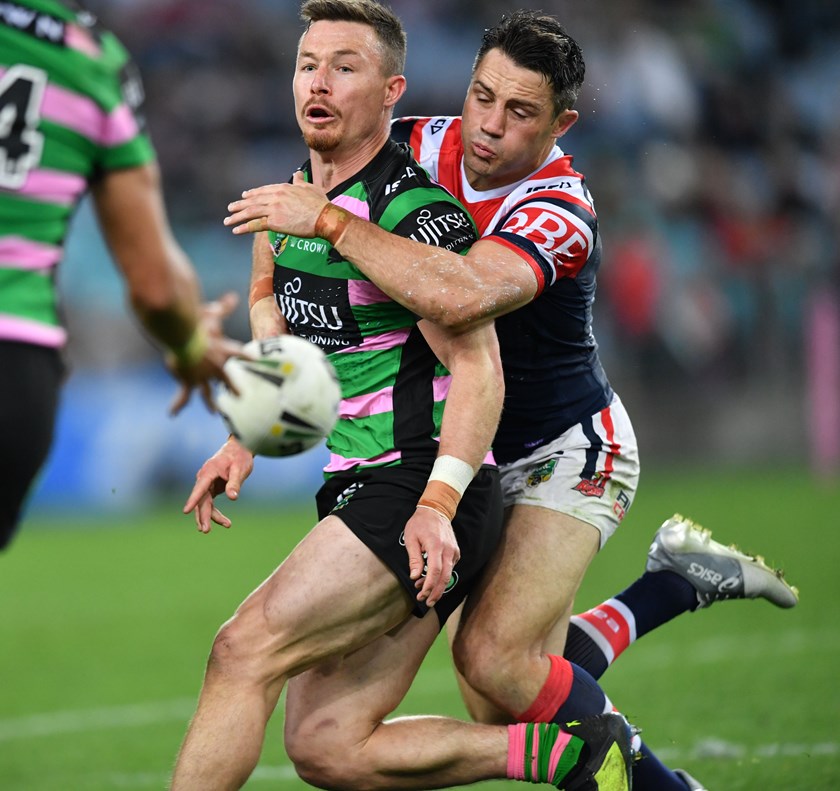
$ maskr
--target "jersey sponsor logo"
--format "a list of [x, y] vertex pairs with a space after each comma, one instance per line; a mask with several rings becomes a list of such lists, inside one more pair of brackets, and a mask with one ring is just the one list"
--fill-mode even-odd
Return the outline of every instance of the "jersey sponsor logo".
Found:
[[323, 330], [340, 331], [344, 326], [336, 305], [320, 304], [295, 296], [301, 291], [302, 281], [300, 277], [296, 277], [283, 284], [283, 293], [277, 296], [283, 316], [296, 328], [305, 326], [311, 330]]
[[434, 135], [438, 133], [445, 128], [446, 124], [446, 118], [437, 118], [432, 121], [429, 125], [429, 129], [432, 135]]
[[557, 183], [545, 184], [537, 186], [532, 186], [526, 189], [524, 194], [530, 194], [535, 192], [559, 190], [569, 190], [573, 188], [573, 185], [571, 181], [562, 181]]
[[[327, 242], [316, 239], [312, 239], [293, 237], [287, 242], [290, 248], [299, 250], [308, 253], [325, 255], [330, 251], [331, 247]], [[284, 246], [286, 241], [284, 238]]]
[[405, 179], [410, 178], [415, 178], [417, 174], [413, 168], [409, 166], [400, 177], [397, 181], [387, 184], [384, 191], [385, 196], [387, 196], [394, 192], [398, 189]]
[[326, 351], [332, 351], [360, 344], [362, 340], [361, 332], [349, 301], [347, 280], [328, 278], [303, 272], [294, 273], [283, 268], [282, 275], [285, 279], [277, 295], [277, 301], [281, 311], [293, 333], [310, 341]]
[[553, 256], [556, 262], [562, 257], [573, 257], [581, 254], [586, 255], [591, 242], [576, 224], [576, 218], [551, 203], [543, 202], [532, 202], [519, 207], [510, 216], [501, 230], [527, 238]]
[[0, 22], [7, 26], [28, 34], [36, 38], [55, 44], [61, 44], [64, 40], [66, 26], [64, 21], [44, 13], [10, 2], [0, 2]]
[[452, 233], [461, 230], [469, 232], [460, 236], [458, 241], [462, 241], [467, 237], [472, 239], [472, 226], [466, 214], [461, 211], [455, 211], [445, 214], [436, 214], [427, 209], [423, 209], [416, 216], [416, 230], [408, 236], [412, 239], [433, 246], [442, 246], [448, 249], [456, 242], [450, 241], [446, 246], [440, 243], [442, 239]]
[[626, 514], [631, 504], [630, 498], [624, 490], [621, 490], [617, 496], [612, 509], [617, 519], [618, 523], [621, 523]]

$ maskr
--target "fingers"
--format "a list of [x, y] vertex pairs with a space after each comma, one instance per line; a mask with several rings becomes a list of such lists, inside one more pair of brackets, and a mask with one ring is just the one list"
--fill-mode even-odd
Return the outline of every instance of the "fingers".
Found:
[[199, 471], [196, 477], [196, 482], [182, 509], [183, 513], [187, 514], [195, 510], [198, 506], [203, 498], [208, 497], [212, 500], [212, 488], [217, 476], [210, 473]]
[[231, 213], [223, 219], [223, 224], [232, 228], [233, 234], [255, 233], [267, 230], [269, 226], [267, 216], [270, 210], [269, 206], [262, 202], [247, 199], [230, 203], [227, 208]]
[[217, 299], [203, 304], [202, 309], [203, 317], [220, 321], [233, 313], [239, 302], [239, 296], [236, 292], [230, 291], [225, 293]]
[[169, 410], [170, 415], [175, 416], [180, 413], [189, 401], [191, 394], [191, 388], [185, 384], [182, 384], [176, 396], [170, 405]]
[[426, 574], [421, 588], [417, 596], [418, 601], [425, 601], [429, 607], [434, 606], [441, 598], [452, 576], [452, 571], [457, 560], [450, 547], [446, 547], [443, 553], [438, 553], [434, 555], [428, 554], [426, 558]]

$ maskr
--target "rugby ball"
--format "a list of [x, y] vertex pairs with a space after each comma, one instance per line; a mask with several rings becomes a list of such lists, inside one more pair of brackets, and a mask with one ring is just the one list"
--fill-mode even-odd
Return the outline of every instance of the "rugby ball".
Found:
[[248, 358], [229, 358], [224, 367], [227, 376], [238, 391], [238, 395], [222, 383], [215, 397], [217, 408], [227, 428], [243, 446], [256, 455], [278, 457], [295, 455], [315, 446], [331, 432], [337, 421], [341, 395], [340, 387], [334, 368], [319, 347], [304, 339], [290, 335], [252, 341], [245, 345], [243, 351]]

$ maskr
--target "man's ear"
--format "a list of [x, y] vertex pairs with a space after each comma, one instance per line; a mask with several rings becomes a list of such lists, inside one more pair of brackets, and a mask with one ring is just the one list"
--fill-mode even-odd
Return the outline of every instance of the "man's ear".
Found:
[[579, 117], [578, 110], [568, 109], [561, 112], [555, 122], [552, 134], [557, 139], [563, 136], [575, 124]]
[[402, 75], [394, 75], [388, 79], [386, 84], [385, 103], [385, 107], [394, 107], [405, 92], [406, 88], [406, 78]]

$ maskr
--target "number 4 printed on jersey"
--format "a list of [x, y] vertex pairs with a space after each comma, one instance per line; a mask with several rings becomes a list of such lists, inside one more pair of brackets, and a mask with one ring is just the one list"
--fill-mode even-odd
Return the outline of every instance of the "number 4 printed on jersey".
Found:
[[42, 70], [21, 63], [10, 67], [0, 79], [0, 188], [17, 189], [23, 185], [30, 170], [39, 164], [43, 146], [43, 136], [37, 129], [40, 119], [42, 99], [47, 81], [47, 74]]

